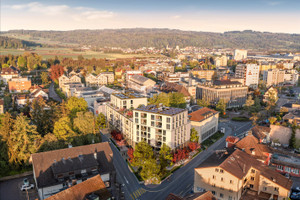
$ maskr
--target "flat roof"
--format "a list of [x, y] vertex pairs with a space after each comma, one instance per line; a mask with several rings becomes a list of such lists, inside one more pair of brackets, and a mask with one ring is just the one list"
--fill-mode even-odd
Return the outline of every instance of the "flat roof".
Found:
[[127, 93], [114, 93], [113, 95], [119, 98], [123, 99], [127, 99], [140, 98], [146, 98], [145, 96], [139, 93], [133, 92], [129, 92]]
[[175, 115], [185, 111], [187, 110], [179, 108], [171, 107], [161, 107], [154, 105], [149, 105], [147, 106], [142, 106], [138, 108], [137, 108], [134, 110], [149, 112], [158, 114], [169, 115]]

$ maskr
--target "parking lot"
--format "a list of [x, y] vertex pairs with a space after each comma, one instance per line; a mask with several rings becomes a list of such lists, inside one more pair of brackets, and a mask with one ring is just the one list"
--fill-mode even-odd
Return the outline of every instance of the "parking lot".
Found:
[[23, 183], [23, 179], [28, 177], [30, 184], [33, 184], [34, 182], [32, 174], [31, 176], [24, 177], [10, 180], [2, 182], [0, 182], [0, 200], [33, 200], [38, 199], [38, 195], [36, 189], [32, 189], [28, 190], [28, 194], [26, 191], [21, 191], [20, 189]]

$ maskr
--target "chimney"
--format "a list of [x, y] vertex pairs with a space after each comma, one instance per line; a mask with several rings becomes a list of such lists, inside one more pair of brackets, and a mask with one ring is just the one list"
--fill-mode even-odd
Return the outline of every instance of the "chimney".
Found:
[[97, 152], [94, 152], [94, 157], [97, 161]]

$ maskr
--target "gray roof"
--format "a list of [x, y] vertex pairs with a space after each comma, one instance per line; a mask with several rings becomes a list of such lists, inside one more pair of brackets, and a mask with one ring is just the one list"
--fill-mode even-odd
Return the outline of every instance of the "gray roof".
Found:
[[135, 109], [135, 110], [148, 112], [160, 114], [167, 115], [175, 115], [180, 113], [186, 111], [185, 109], [170, 107], [159, 107], [155, 105], [149, 105], [147, 106], [142, 106], [138, 108]]
[[140, 75], [132, 75], [130, 79], [139, 83], [142, 84], [151, 79], [148, 78]]

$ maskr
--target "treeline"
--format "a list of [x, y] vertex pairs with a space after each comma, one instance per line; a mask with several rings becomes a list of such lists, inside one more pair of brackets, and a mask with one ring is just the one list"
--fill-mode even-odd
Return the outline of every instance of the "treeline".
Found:
[[253, 49], [276, 50], [300, 50], [300, 34], [295, 34], [275, 33], [251, 31], [252, 30], [242, 31], [237, 31], [221, 33], [187, 31], [164, 29], [154, 29], [136, 28], [134, 29], [121, 29], [89, 30], [57, 31], [43, 31], [21, 30], [17, 30], [9, 31], [9, 33], [20, 34], [28, 34], [32, 37], [37, 38], [44, 38], [65, 43], [70, 43], [82, 45], [90, 45], [94, 47], [118, 47], [129, 48], [152, 47], [162, 48], [167, 46], [171, 47], [175, 47], [178, 45], [181, 47], [192, 46], [196, 46], [204, 48], [240, 48]]
[[0, 47], [7, 48], [20, 49], [18, 48], [25, 49], [29, 47], [34, 47], [41, 46], [43, 45], [34, 42], [22, 40], [14, 38], [4, 37], [5, 36], [0, 36]]
[[29, 103], [20, 109], [15, 105], [15, 101], [8, 102], [10, 104], [8, 112], [0, 115], [0, 177], [8, 175], [14, 171], [19, 172], [23, 169], [28, 169], [30, 155], [37, 152], [41, 152], [64, 148], [71, 144], [74, 146], [85, 145], [93, 143], [101, 142], [101, 137], [98, 130], [106, 127], [106, 121], [105, 116], [101, 113], [96, 119], [93, 113], [88, 111], [86, 101], [82, 98], [71, 97], [65, 102], [59, 105], [53, 102], [46, 102], [43, 98], [38, 98]]

